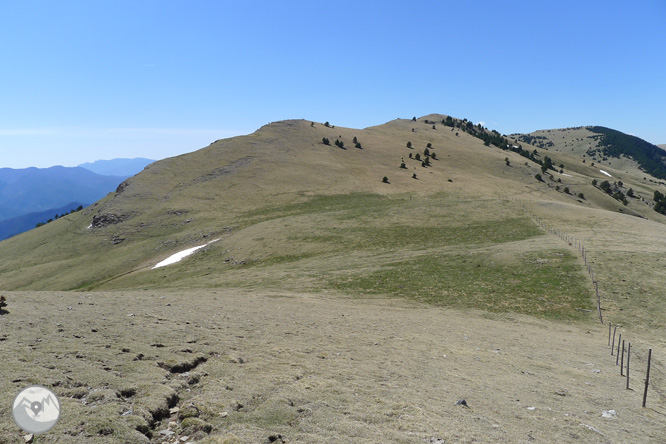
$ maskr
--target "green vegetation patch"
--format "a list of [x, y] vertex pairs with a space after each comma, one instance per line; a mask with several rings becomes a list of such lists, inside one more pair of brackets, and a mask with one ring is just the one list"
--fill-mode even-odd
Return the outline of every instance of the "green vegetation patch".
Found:
[[478, 245], [502, 243], [526, 239], [542, 234], [540, 230], [526, 218], [516, 218], [500, 221], [472, 221], [465, 225], [429, 226], [418, 226], [398, 225], [386, 227], [376, 227], [372, 226], [344, 228], [336, 230], [327, 234], [320, 234], [309, 236], [293, 236], [292, 239], [304, 242], [321, 242], [330, 243], [339, 247], [353, 247], [357, 249], [386, 249], [412, 247], [423, 248], [429, 248], [465, 244], [471, 244]]
[[310, 214], [317, 214], [335, 212], [345, 212], [343, 219], [361, 216], [370, 212], [374, 212], [387, 209], [393, 206], [402, 205], [402, 201], [398, 199], [391, 199], [382, 195], [366, 193], [351, 193], [349, 194], [315, 196], [306, 201], [278, 207], [273, 207], [263, 208], [245, 213], [243, 218], [253, 223], [283, 217]]
[[515, 312], [557, 319], [577, 319], [583, 317], [581, 309], [593, 310], [593, 302], [576, 258], [567, 250], [545, 250], [514, 255], [508, 258], [485, 252], [462, 252], [440, 255], [425, 255], [413, 259], [387, 264], [374, 271], [337, 277], [330, 280], [330, 287], [346, 292], [360, 294], [377, 294], [410, 298], [438, 305], [464, 309], [472, 308], [496, 312]]

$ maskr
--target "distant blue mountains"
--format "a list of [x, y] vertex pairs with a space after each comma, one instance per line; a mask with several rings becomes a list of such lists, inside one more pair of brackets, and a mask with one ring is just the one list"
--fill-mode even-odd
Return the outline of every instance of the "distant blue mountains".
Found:
[[22, 169], [0, 168], [0, 241], [33, 228], [38, 223], [46, 221], [80, 206], [86, 206], [102, 198], [116, 189], [121, 182], [139, 172], [153, 161], [148, 159], [115, 159], [88, 163], [75, 167], [56, 166], [48, 168], [28, 168]]

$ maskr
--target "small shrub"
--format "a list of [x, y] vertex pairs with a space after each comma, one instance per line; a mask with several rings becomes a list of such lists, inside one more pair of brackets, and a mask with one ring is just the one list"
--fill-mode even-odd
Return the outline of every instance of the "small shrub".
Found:
[[427, 147], [424, 151], [424, 154], [427, 158], [430, 154], [430, 152], [428, 148]]
[[404, 161], [400, 164], [400, 168], [403, 169], [407, 169], [405, 162]]
[[330, 127], [330, 125], [328, 121], [327, 120], [324, 124], [324, 126], [329, 127]]
[[330, 141], [329, 139], [324, 137], [323, 139], [322, 137], [322, 143], [325, 145], [329, 145], [330, 147]]
[[535, 177], [537, 181], [542, 182], [543, 180], [541, 175], [537, 173], [534, 177]]
[[388, 185], [389, 181], [387, 176], [384, 176], [382, 180], [383, 183], [387, 183]]
[[424, 162], [426, 166], [430, 166], [431, 165], [429, 157], [426, 157]]
[[413, 158], [413, 154], [411, 153], [409, 153], [409, 158], [412, 159]]
[[629, 189], [626, 194], [630, 197], [634, 197], [634, 192], [632, 188], [629, 188]]
[[427, 148], [431, 148], [432, 147], [432, 143], [427, 143]]
[[578, 192], [578, 197], [581, 199], [585, 200], [584, 194], [581, 191], [579, 194]]
[[412, 121], [416, 122], [417, 120], [415, 116], [412, 118]]
[[420, 153], [416, 153], [415, 158], [418, 161], [422, 160], [421, 159]]
[[508, 157], [505, 157], [505, 160], [504, 158], [506, 166], [510, 166], [510, 162]]
[[566, 187], [563, 189], [564, 193], [569, 194], [570, 194], [570, 191], [568, 187]]
[[4, 314], [9, 312], [4, 308], [8, 305], [7, 304], [6, 299], [4, 295], [0, 295], [0, 314]]
[[433, 130], [436, 130], [436, 125], [433, 124], [432, 127]]
[[592, 181], [592, 185], [594, 186], [597, 186], [598, 181], [595, 179]]
[[436, 159], [436, 154], [435, 152], [431, 152], [430, 156], [432, 159]]
[[413, 179], [417, 179], [417, 177], [416, 173], [413, 173], [412, 177]]
[[412, 144], [411, 141], [408, 141], [406, 145], [407, 148], [412, 148]]

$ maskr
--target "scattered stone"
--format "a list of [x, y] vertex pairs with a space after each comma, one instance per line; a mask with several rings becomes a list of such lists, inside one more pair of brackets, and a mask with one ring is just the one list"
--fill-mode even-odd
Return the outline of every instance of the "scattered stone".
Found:
[[599, 369], [590, 370], [594, 373], [599, 374], [601, 371]]
[[169, 410], [170, 414], [177, 414], [180, 410], [180, 408], [178, 407], [174, 407]]
[[221, 413], [220, 412], [220, 416], [223, 418], [224, 418], [228, 417], [229, 413], [225, 411]]
[[462, 400], [458, 400], [455, 404], [457, 406], [461, 406], [469, 408], [469, 407], [465, 399], [460, 399]]
[[602, 434], [599, 430], [592, 426], [585, 424], [581, 423], [581, 426], [583, 426], [596, 433], [603, 436], [603, 432]]
[[534, 411], [536, 408], [537, 407], [527, 407], [527, 410]]
[[30, 444], [31, 443], [34, 441], [34, 435], [32, 434], [27, 434], [29, 435], [24, 435], [23, 438], [26, 444]]
[[175, 434], [176, 433], [170, 430], [164, 429], [159, 432], [160, 435], [167, 436], [171, 436]]
[[186, 442], [189, 438], [189, 436], [182, 436], [180, 439], [181, 442]]
[[605, 418], [615, 418], [616, 416], [617, 415], [615, 410], [609, 410], [607, 411], [603, 411], [602, 413], [602, 417]]
[[271, 435], [268, 437], [268, 441], [271, 443], [277, 442], [280, 443], [286, 443], [281, 435], [277, 434], [279, 435]]

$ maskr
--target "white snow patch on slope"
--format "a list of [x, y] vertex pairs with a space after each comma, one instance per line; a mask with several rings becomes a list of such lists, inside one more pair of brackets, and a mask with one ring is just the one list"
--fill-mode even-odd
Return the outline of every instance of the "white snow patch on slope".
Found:
[[565, 173], [562, 173], [563, 176], [570, 177], [574, 177], [570, 175]]
[[603, 170], [598, 170], [602, 173], [610, 177], [614, 177], [612, 175], [607, 172]]
[[203, 245], [195, 247], [190, 248], [174, 254], [162, 261], [155, 265], [152, 269], [154, 269], [170, 265], [176, 263], [180, 261], [184, 258], [192, 254], [200, 249], [205, 247], [210, 244], [221, 239], [216, 239]]

